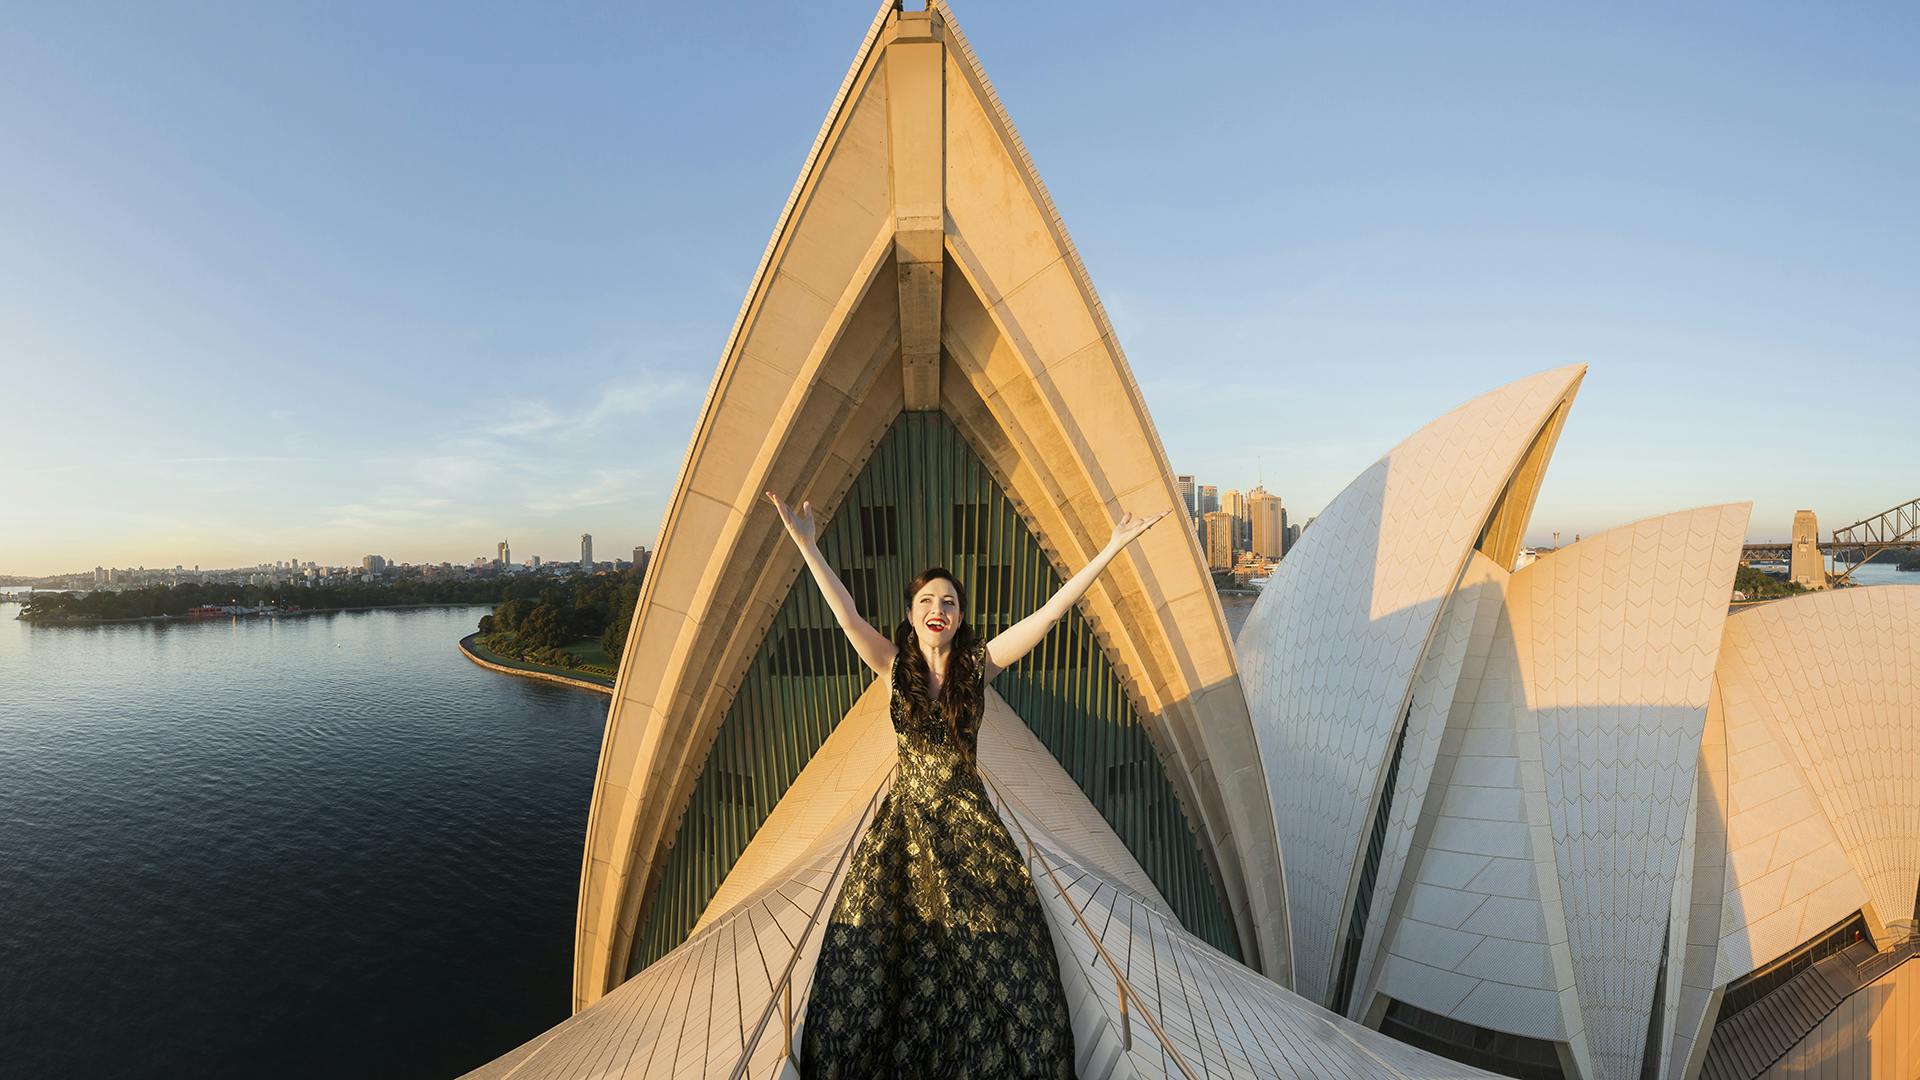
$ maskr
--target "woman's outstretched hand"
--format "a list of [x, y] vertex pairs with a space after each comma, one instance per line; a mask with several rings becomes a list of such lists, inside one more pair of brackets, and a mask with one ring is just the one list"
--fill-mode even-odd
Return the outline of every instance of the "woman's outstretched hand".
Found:
[[804, 548], [814, 544], [816, 540], [816, 528], [810, 501], [804, 501], [798, 512], [790, 507], [774, 492], [769, 491], [765, 493], [773, 503], [784, 525], [793, 541]]
[[1137, 515], [1128, 511], [1120, 521], [1115, 524], [1108, 546], [1117, 551], [1136, 539], [1149, 528], [1170, 513], [1171, 508], [1152, 515]]

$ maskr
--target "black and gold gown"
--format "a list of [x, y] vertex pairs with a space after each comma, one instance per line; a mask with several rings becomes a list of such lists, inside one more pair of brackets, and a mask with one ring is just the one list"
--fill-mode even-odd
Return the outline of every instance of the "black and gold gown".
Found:
[[824, 936], [804, 1027], [801, 1073], [810, 1080], [864, 1080], [877, 1077], [1008, 1078], [1065, 1078], [1074, 1075], [1072, 1033], [1049, 928], [1026, 865], [972, 765], [984, 702], [985, 645], [978, 642], [959, 746], [945, 718], [925, 696], [903, 693], [902, 658], [895, 657], [890, 708], [899, 754], [899, 774], [854, 853]]

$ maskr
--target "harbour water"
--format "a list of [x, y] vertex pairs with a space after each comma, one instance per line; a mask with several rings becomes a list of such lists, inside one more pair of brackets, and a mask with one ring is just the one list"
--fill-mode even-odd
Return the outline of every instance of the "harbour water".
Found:
[[[492, 673], [464, 661], [453, 647], [485, 607], [38, 629], [13, 618], [20, 608], [0, 603], [0, 1077], [450, 1077], [491, 1059], [566, 1017], [580, 851], [607, 701], [605, 696]], [[1866, 584], [1920, 584], [1920, 575], [1871, 565], [1857, 575]], [[1255, 598], [1229, 595], [1222, 604], [1236, 636]]]
[[607, 701], [602, 695], [492, 673], [466, 662], [453, 647], [485, 607], [75, 628], [36, 628], [16, 620], [18, 606], [0, 606], [0, 1077], [450, 1077], [493, 1058], [567, 1016], [580, 851]]

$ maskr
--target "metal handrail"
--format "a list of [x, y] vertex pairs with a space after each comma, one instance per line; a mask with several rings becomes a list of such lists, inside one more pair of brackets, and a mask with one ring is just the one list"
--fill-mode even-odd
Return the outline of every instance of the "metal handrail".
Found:
[[886, 775], [866, 806], [836, 861], [834, 869], [799, 938], [794, 942], [794, 949], [780, 980], [781, 993], [769, 999], [743, 1048], [741, 1055], [729, 1076], [729, 1080], [743, 1080], [751, 1063], [751, 1058], [770, 1021], [777, 1001], [781, 1007], [785, 1040], [779, 1064], [784, 1065], [793, 1055], [793, 1021], [792, 988], [793, 975], [805, 945], [819, 921], [831, 889], [832, 881], [839, 877], [879, 802], [888, 791], [898, 771], [897, 761]]
[[[1077, 925], [1113, 975], [1116, 984], [1120, 1013], [1123, 1050], [1132, 1051], [1132, 1043], [1128, 1004], [1130, 997], [1164, 1051], [1187, 1080], [1201, 1080], [1185, 1060], [1107, 950], [1099, 937], [1092, 929], [1080, 907], [1071, 898], [1017, 814], [1011, 814], [1014, 825], [1019, 829], [1026, 843], [1030, 859], [1039, 863], [1052, 885], [1073, 914]], [[1011, 806], [1011, 802], [982, 768], [976, 770], [1002, 803]]]

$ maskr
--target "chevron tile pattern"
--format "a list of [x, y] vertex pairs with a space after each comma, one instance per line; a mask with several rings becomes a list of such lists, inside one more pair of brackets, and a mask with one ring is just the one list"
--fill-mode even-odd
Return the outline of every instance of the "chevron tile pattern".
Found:
[[[1038, 774], [1059, 769], [1018, 720], [1009, 715], [999, 722], [1009, 729], [988, 754], [983, 727], [982, 769], [1002, 799], [997, 806], [1017, 841], [1030, 837], [1036, 849], [1029, 865], [1050, 920], [1076, 1032], [1077, 1074], [1084, 1080], [1127, 1078], [1181, 1080], [1181, 1063], [1201, 1080], [1431, 1078], [1491, 1075], [1407, 1046], [1320, 1008], [1233, 960], [1182, 929], [1163, 902], [1129, 884], [1146, 881], [1117, 840], [1100, 841], [1101, 820], [1070, 781], [1047, 782]], [[1079, 920], [1083, 918], [1138, 997], [1131, 1020], [1132, 1049], [1123, 1046], [1118, 983]], [[1163, 1045], [1138, 1013], [1141, 1007], [1153, 1015], [1168, 1039]], [[1019, 758], [1033, 769], [1024, 779], [1013, 769]]]
[[[1830, 836], [1883, 923], [1913, 920], [1920, 865], [1920, 588], [1886, 586], [1853, 588], [1805, 595], [1753, 608], [1729, 619], [1720, 675], [1730, 744], [1738, 731], [1752, 736], [1752, 769], [1800, 781], [1768, 803], [1734, 785], [1734, 811], [1753, 823], [1735, 842], [1727, 881], [1742, 903], [1759, 917], [1748, 920], [1746, 950], [1756, 961], [1783, 942], [1789, 949], [1808, 935], [1799, 929], [1824, 917], [1822, 912], [1859, 907], [1850, 880], [1833, 861], [1834, 847], [1819, 847]], [[1728, 961], [1725, 944], [1720, 975], [1745, 974]], [[1769, 906], [1783, 913], [1779, 928], [1766, 924]], [[1738, 923], [1732, 899], [1728, 905], [1738, 946]], [[1791, 913], [1795, 904], [1809, 905], [1798, 918]]]
[[[1419, 666], [1406, 719], [1406, 736], [1360, 956], [1356, 972], [1370, 972], [1376, 963], [1391, 915], [1397, 906], [1399, 888], [1417, 825], [1422, 819], [1450, 715], [1458, 697], [1464, 666], [1483, 612], [1491, 613], [1498, 608], [1505, 572], [1476, 550], [1461, 585], [1448, 599], [1426, 662]], [[1353, 993], [1346, 1013], [1350, 1018], [1366, 1014], [1367, 994]], [[1362, 973], [1358, 986], [1364, 988], [1366, 976]]]
[[[990, 694], [980, 742], [980, 763], [1015, 840], [1030, 836], [1039, 859], [1031, 866], [1060, 958], [1076, 1037], [1077, 1074], [1086, 1080], [1181, 1077], [1175, 1055], [1204, 1078], [1315, 1078], [1445, 1080], [1491, 1075], [1419, 1051], [1328, 1013], [1239, 964], [1183, 929], [1148, 877], [1057, 761], [997, 694]], [[798, 778], [740, 861], [719, 895], [730, 907], [706, 912], [690, 940], [556, 1028], [467, 1076], [471, 1080], [729, 1077], [746, 1057], [748, 1077], [798, 1078], [785, 1052], [780, 975], [794, 962], [794, 1044], [797, 1048], [821, 934], [806, 929], [813, 912], [829, 913], [841, 883], [836, 867], [886, 774], [867, 768], [877, 746], [891, 752], [895, 740], [888, 724], [869, 722], [858, 705]], [[1132, 1048], [1125, 1046], [1115, 981], [1068, 904], [1072, 899], [1139, 997], [1131, 1019]], [[1163, 1047], [1138, 1014], [1143, 1004], [1159, 1021], [1169, 1040]], [[823, 813], [809, 803], [851, 808]]]
[[1393, 927], [1378, 991], [1430, 1011], [1482, 1027], [1549, 1041], [1579, 1040], [1578, 1013], [1546, 806], [1537, 724], [1529, 712], [1504, 591], [1509, 575], [1476, 554], [1461, 589], [1483, 594], [1475, 605], [1466, 658], [1432, 775], [1432, 792], [1425, 803], [1404, 900]]
[[1574, 365], [1523, 379], [1465, 404], [1423, 428], [1368, 469], [1323, 510], [1264, 590], [1235, 644], [1276, 815], [1293, 929], [1296, 989], [1312, 1000], [1328, 1000], [1337, 944], [1344, 935], [1350, 884], [1372, 814], [1380, 777], [1441, 608], [1522, 453], [1577, 384], [1585, 369]]
[[1676, 907], [1675, 896], [1694, 799], [1696, 767], [1723, 625], [1751, 506], [1736, 504], [1677, 513], [1617, 528], [1552, 553], [1513, 575], [1507, 600], [1528, 708], [1537, 720], [1552, 835], [1574, 972], [1594, 1078], [1615, 1080], [1638, 1077], [1659, 962]]

